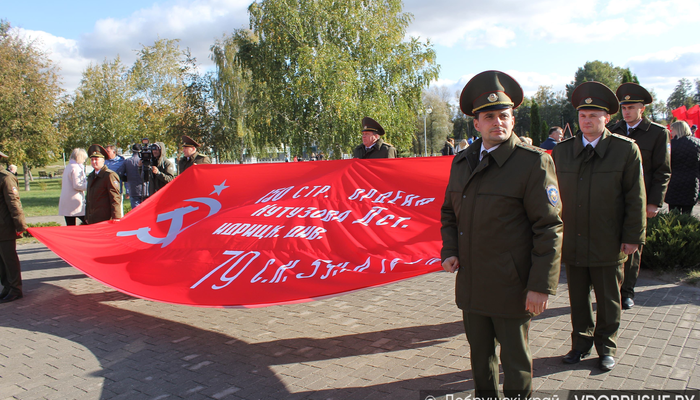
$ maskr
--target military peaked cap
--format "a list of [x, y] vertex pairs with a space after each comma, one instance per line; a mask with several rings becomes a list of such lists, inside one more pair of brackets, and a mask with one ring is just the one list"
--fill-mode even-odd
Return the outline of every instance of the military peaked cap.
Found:
[[463, 113], [467, 115], [472, 116], [479, 112], [511, 108], [516, 108], [523, 102], [523, 92], [521, 86], [511, 76], [499, 71], [492, 70], [482, 72], [473, 77], [464, 87], [460, 97], [460, 107]]
[[635, 83], [630, 83], [621, 84], [616, 92], [616, 95], [619, 100], [620, 104], [628, 104], [635, 103], [650, 104], [653, 102], [653, 98], [649, 92], [643, 87]]
[[383, 128], [378, 122], [373, 119], [369, 117], [364, 117], [362, 121], [362, 131], [371, 131], [375, 132], [380, 135], [384, 135], [385, 133], [384, 129]]
[[192, 147], [199, 148], [200, 146], [200, 144], [199, 144], [189, 137], [185, 135], [183, 135], [182, 138], [182, 146], [185, 147]]
[[617, 98], [610, 88], [600, 82], [592, 81], [582, 83], [576, 88], [572, 94], [572, 104], [577, 110], [584, 109], [604, 110], [609, 114], [614, 114], [618, 112], [619, 108], [619, 103]]
[[95, 157], [105, 158], [106, 159], [108, 155], [106, 150], [101, 146], [97, 144], [94, 144], [89, 147], [88, 151], [88, 155], [90, 158]]

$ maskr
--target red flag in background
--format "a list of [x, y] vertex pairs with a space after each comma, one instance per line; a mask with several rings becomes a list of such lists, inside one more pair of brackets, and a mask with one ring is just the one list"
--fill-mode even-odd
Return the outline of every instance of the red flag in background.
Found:
[[[697, 104], [687, 110], [686, 115], [687, 113], [687, 118], [686, 122], [691, 126], [693, 125], [700, 126], [700, 105]], [[700, 134], [697, 130], [695, 134], [696, 137], [700, 137]]]
[[226, 306], [253, 307], [306, 301], [397, 281], [440, 270], [440, 211], [453, 157], [372, 160], [349, 160], [247, 165], [198, 165], [189, 169], [119, 221], [73, 227], [31, 228], [30, 232], [68, 263], [107, 285], [137, 297], [171, 303], [213, 307]]
[[672, 109], [672, 114], [676, 119], [685, 121], [687, 118], [687, 110], [685, 105], [673, 110]]

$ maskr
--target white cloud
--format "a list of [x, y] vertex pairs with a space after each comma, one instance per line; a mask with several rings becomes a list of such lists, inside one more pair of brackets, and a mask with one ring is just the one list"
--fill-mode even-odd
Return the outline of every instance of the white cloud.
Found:
[[670, 95], [680, 79], [685, 78], [692, 80], [700, 78], [700, 46], [699, 44], [682, 47], [674, 47], [656, 52], [635, 57], [630, 59], [627, 64], [631, 71], [637, 75], [642, 85], [654, 88], [657, 94], [660, 99], [666, 99]]
[[81, 52], [87, 57], [101, 59], [105, 57], [114, 58], [118, 52], [126, 63], [131, 63], [135, 56], [134, 50], [140, 49], [142, 45], [149, 45], [159, 38], [180, 39], [180, 47], [185, 48], [189, 47], [200, 63], [208, 63], [209, 47], [224, 34], [232, 32], [236, 29], [248, 27], [247, 9], [251, 0], [197, 0], [187, 2], [183, 1], [176, 4], [155, 4], [150, 8], [137, 11], [127, 18], [119, 20], [107, 19], [97, 21], [93, 32], [81, 36], [80, 41]]
[[52, 62], [60, 68], [60, 74], [62, 77], [62, 86], [67, 89], [72, 91], [78, 86], [82, 77], [82, 71], [89, 65], [92, 60], [81, 56], [77, 42], [73, 40], [54, 36], [45, 32], [39, 31], [26, 30], [18, 28], [21, 35], [33, 41], [36, 46], [44, 51]]
[[549, 73], [545, 74], [537, 72], [527, 71], [507, 70], [509, 71], [504, 71], [513, 77], [521, 86], [525, 95], [526, 96], [531, 97], [536, 93], [540, 86], [551, 86], [553, 91], [565, 90], [565, 85], [571, 81], [571, 77], [559, 75], [554, 73]]
[[[544, 74], [536, 72], [512, 70], [503, 71], [514, 78], [521, 86], [525, 95], [529, 97], [533, 96], [537, 91], [540, 86], [551, 86], [554, 91], [558, 91], [565, 90], [565, 84], [570, 82], [571, 78], [551, 73], [549, 74]], [[455, 93], [454, 103], [457, 104], [459, 95], [464, 87], [476, 74], [468, 74], [462, 76], [457, 80], [441, 79], [431, 82], [431, 86], [443, 86], [448, 88], [449, 93]]]
[[610, 0], [606, 7], [605, 6], [604, 14], [609, 15], [615, 15], [624, 14], [630, 10], [638, 8], [641, 4], [641, 0]]
[[99, 63], [106, 59], [111, 60], [119, 56], [125, 64], [130, 65], [135, 59], [136, 52], [144, 45], [152, 45], [158, 38], [167, 39], [180, 39], [179, 45], [182, 49], [190, 48], [192, 55], [196, 57], [199, 65], [204, 68], [211, 65], [209, 58], [211, 45], [225, 34], [230, 34], [236, 29], [249, 27], [247, 9], [251, 0], [185, 0], [177, 2], [156, 4], [149, 8], [136, 11], [124, 19], [104, 19], [96, 22], [93, 31], [82, 35], [77, 41], [61, 38], [41, 31], [25, 31], [28, 35], [41, 39], [49, 53], [49, 57], [61, 66], [64, 88], [72, 92], [78, 86], [84, 69], [92, 62]]
[[460, 43], [471, 49], [476, 42], [492, 47], [497, 40], [503, 40], [503, 31], [516, 32], [512, 35], [505, 37], [509, 46], [517, 38], [521, 44], [530, 40], [542, 40], [552, 43], [577, 43], [606, 42], [638, 33], [643, 36], [647, 34], [658, 35], [676, 29], [679, 23], [694, 23], [700, 12], [700, 1], [695, 4], [681, 0], [574, 0], [570, 1], [548, 0], [529, 1], [513, 0], [499, 0], [477, 3], [469, 1], [465, 6], [464, 0], [436, 0], [429, 2], [417, 0], [405, 0], [405, 10], [414, 14], [415, 19], [410, 29], [411, 35], [431, 38], [434, 43], [450, 47]]

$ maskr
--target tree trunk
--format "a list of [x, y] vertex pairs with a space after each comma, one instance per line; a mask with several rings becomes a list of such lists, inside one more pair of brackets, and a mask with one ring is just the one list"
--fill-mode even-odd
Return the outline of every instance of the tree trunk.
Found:
[[26, 162], [23, 163], [24, 177], [25, 187], [25, 191], [30, 191], [30, 182], [31, 172]]

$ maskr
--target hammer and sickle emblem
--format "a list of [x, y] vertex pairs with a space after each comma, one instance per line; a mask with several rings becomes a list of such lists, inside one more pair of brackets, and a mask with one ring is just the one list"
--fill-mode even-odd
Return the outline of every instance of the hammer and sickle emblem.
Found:
[[[200, 207], [186, 206], [162, 214], [158, 214], [156, 222], [160, 222], [169, 220], [171, 221], [168, 232], [164, 238], [155, 237], [150, 234], [151, 227], [144, 227], [131, 231], [125, 231], [117, 232], [117, 236], [123, 237], [135, 235], [140, 241], [150, 244], [161, 244], [161, 248], [168, 246], [179, 234], [193, 225], [194, 223], [183, 228], [183, 220], [185, 215], [192, 212], [197, 211]], [[184, 200], [188, 202], [196, 202], [201, 203], [209, 207], [209, 213], [204, 219], [209, 217], [220, 211], [221, 205], [218, 201], [210, 198], [195, 198]]]

